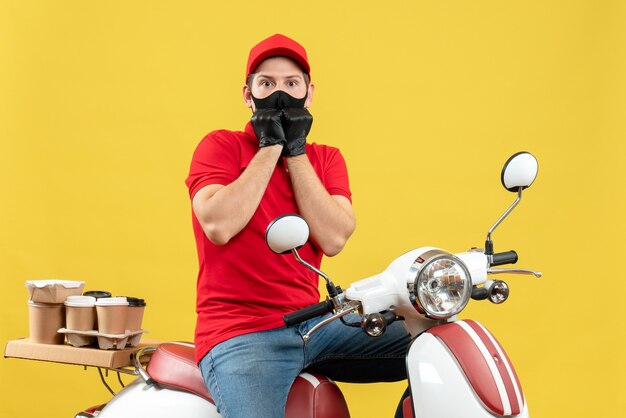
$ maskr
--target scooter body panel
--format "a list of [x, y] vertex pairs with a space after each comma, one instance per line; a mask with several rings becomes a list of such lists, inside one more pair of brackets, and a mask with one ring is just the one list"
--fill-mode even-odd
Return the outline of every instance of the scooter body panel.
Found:
[[[457, 359], [456, 355], [462, 356], [468, 353], [453, 353], [440, 338], [430, 332], [442, 327], [451, 326], [458, 327], [461, 331], [461, 326], [452, 323], [436, 327], [423, 333], [412, 342], [407, 357], [407, 367], [415, 418], [426, 417], [432, 418], [460, 416], [470, 418], [492, 418], [496, 416], [513, 416], [523, 418], [528, 417], [528, 409], [523, 394], [517, 409], [513, 408], [514, 412], [510, 408], [499, 413], [495, 410], [493, 403], [497, 403], [502, 393], [485, 393], [485, 387], [474, 387], [465, 371]], [[473, 375], [487, 379], [492, 377], [493, 372], [485, 362], [480, 359], [476, 359], [471, 366]]]
[[154, 385], [148, 385], [140, 379], [136, 379], [116, 395], [103, 409], [99, 414], [98, 418], [125, 418], [148, 417], [169, 417], [202, 418], [222, 418], [215, 406], [210, 402], [194, 394], [179, 390], [158, 387]]

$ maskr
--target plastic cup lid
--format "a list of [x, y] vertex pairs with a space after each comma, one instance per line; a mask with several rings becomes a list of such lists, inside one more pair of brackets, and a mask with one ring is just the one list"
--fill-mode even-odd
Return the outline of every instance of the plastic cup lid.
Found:
[[97, 298], [95, 299], [103, 298], [107, 298], [112, 296], [110, 292], [97, 290], [93, 290], [95, 291], [87, 291], [82, 294], [85, 296], [91, 296]]
[[127, 301], [129, 302], [129, 306], [134, 307], [145, 307], [146, 305], [145, 300], [141, 298], [134, 297], [130, 297], [126, 296]]
[[126, 297], [110, 297], [108, 298], [103, 298], [97, 299], [96, 303], [94, 304], [97, 306], [128, 306], [129, 304]]
[[65, 306], [74, 307], [94, 307], [96, 302], [96, 298], [89, 296], [68, 296], [65, 302]]

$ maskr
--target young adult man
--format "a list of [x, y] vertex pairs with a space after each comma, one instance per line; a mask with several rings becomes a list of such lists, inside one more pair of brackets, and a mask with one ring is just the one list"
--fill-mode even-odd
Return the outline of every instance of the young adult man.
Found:
[[187, 181], [193, 208], [193, 223], [200, 266], [197, 289], [196, 355], [206, 384], [224, 418], [273, 418], [283, 416], [288, 390], [301, 369], [314, 367], [336, 379], [349, 381], [396, 380], [404, 378], [404, 355], [409, 337], [401, 326], [394, 326], [380, 339], [371, 339], [359, 330], [336, 323], [321, 329], [306, 346], [301, 337], [322, 318], [317, 318], [292, 327], [284, 327], [283, 315], [319, 302], [318, 277], [290, 257], [275, 254], [265, 246], [264, 235], [267, 226], [275, 217], [288, 213], [300, 213], [309, 224], [311, 239], [299, 252], [304, 259], [319, 268], [323, 254], [333, 256], [341, 251], [355, 228], [346, 164], [338, 148], [306, 142], [313, 118], [307, 109], [313, 101], [314, 86], [311, 82], [309, 64], [305, 49], [292, 39], [277, 34], [262, 41], [250, 50], [242, 99], [253, 113], [244, 131], [214, 131], [206, 136], [195, 151]]

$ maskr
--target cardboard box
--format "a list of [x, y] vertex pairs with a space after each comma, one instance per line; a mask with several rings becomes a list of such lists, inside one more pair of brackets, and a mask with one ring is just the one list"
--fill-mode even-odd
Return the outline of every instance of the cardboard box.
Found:
[[68, 296], [81, 295], [81, 294], [86, 282], [80, 281], [56, 280], [32, 280], [26, 282], [29, 295], [29, 300], [33, 302], [46, 303], [54, 303], [59, 304], [65, 302]]
[[154, 340], [142, 340], [138, 346], [119, 350], [103, 350], [96, 348], [75, 347], [68, 345], [39, 344], [30, 342], [26, 337], [22, 339], [12, 340], [7, 343], [4, 354], [4, 358], [16, 358], [45, 361], [88, 366], [108, 368], [112, 369], [126, 367], [132, 365], [131, 354], [143, 347], [160, 345], [164, 341]]

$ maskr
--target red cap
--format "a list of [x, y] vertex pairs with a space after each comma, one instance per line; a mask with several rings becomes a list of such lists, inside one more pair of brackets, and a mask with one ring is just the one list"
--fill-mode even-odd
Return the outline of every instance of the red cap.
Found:
[[281, 34], [276, 34], [260, 42], [251, 49], [248, 58], [246, 73], [246, 79], [266, 59], [275, 56], [285, 56], [295, 61], [303, 69], [306, 74], [310, 74], [310, 69], [305, 48], [295, 41]]

